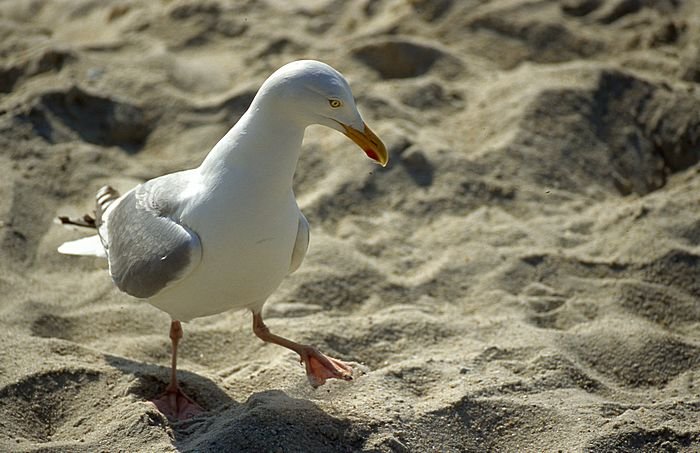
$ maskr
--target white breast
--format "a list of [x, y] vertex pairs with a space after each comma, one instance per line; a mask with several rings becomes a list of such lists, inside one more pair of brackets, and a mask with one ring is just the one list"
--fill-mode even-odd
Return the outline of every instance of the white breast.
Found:
[[252, 106], [233, 128], [221, 139], [197, 170], [198, 178], [188, 189], [192, 191], [180, 214], [181, 221], [199, 235], [202, 247], [202, 260], [200, 265], [186, 278], [152, 298], [149, 302], [181, 321], [240, 308], [260, 308], [289, 272], [293, 249], [297, 234], [300, 214], [292, 189], [292, 182], [300, 151], [305, 127], [299, 124], [282, 120], [278, 115], [266, 115]]
[[201, 264], [187, 279], [150, 299], [151, 303], [182, 321], [235, 309], [261, 307], [267, 298], [279, 285], [289, 271], [292, 253], [298, 229], [299, 210], [291, 190], [282, 194], [252, 194], [256, 184], [242, 185], [242, 187], [219, 190], [203, 199], [202, 203], [192, 205], [181, 219], [199, 235], [203, 251]]

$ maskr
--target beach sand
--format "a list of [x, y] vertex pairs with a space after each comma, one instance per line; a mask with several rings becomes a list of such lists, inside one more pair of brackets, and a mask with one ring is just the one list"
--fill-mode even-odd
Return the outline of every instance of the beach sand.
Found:
[[[0, 3], [0, 448], [7, 452], [186, 451], [237, 452], [700, 451], [700, 43], [700, 3], [693, 0], [555, 0], [211, 1], [5, 0]], [[91, 212], [95, 190], [108, 183], [122, 190], [162, 174], [195, 166], [243, 113], [266, 76], [285, 63], [302, 57], [323, 60], [347, 75], [366, 121], [387, 144], [392, 158], [386, 170], [372, 164], [345, 136], [317, 126], [308, 130], [295, 181], [295, 194], [312, 227], [310, 249], [304, 263], [267, 302], [265, 315], [272, 330], [355, 364], [360, 373], [352, 383], [333, 381], [313, 391], [295, 354], [254, 337], [248, 312], [231, 312], [186, 323], [179, 364], [183, 388], [207, 409], [206, 415], [171, 423], [145, 401], [163, 391], [169, 372], [169, 315], [115, 290], [102, 260], [58, 255], [55, 247], [82, 234], [54, 224], [55, 216]]]

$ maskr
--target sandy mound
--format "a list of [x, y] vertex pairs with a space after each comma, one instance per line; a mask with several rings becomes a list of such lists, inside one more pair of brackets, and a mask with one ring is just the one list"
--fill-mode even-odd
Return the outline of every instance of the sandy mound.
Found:
[[[700, 136], [700, 6], [693, 0], [497, 0], [268, 1], [264, 2], [39, 0], [0, 3], [0, 192], [0, 323], [0, 451], [696, 451], [700, 449]], [[187, 323], [180, 357], [183, 388], [209, 410], [205, 415], [173, 425], [144, 401], [162, 390], [169, 371], [168, 315], [116, 292], [101, 261], [60, 256], [54, 248], [79, 234], [52, 224], [55, 214], [80, 214], [90, 209], [93, 192], [107, 181], [122, 190], [154, 176], [196, 165], [245, 110], [260, 83], [277, 67], [297, 58], [316, 58], [335, 66], [349, 78], [364, 116], [391, 149], [391, 165], [383, 170], [371, 165], [344, 137], [324, 129], [310, 128], [296, 178], [296, 193], [313, 230], [310, 251], [302, 268], [287, 280], [267, 304], [270, 328], [358, 365], [365, 373], [352, 383], [332, 382], [313, 392], [291, 353], [255, 339], [248, 313], [228, 313]]]

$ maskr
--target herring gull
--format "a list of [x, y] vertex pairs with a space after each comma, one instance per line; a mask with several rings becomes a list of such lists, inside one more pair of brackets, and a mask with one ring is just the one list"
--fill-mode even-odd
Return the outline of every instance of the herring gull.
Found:
[[364, 122], [358, 111], [348, 83], [338, 71], [319, 61], [303, 60], [287, 64], [272, 74], [262, 85], [248, 110], [208, 154], [199, 167], [158, 177], [137, 186], [121, 196], [108, 185], [98, 192], [95, 215], [76, 220], [60, 217], [63, 223], [95, 227], [98, 234], [62, 244], [57, 250], [63, 254], [104, 256], [108, 259], [110, 275], [118, 288], [129, 295], [145, 300], [171, 315], [170, 337], [172, 342], [171, 379], [163, 395], [152, 401], [169, 418], [187, 418], [204, 410], [184, 393], [177, 382], [176, 366], [178, 342], [183, 337], [181, 322], [234, 309], [250, 309], [253, 315], [253, 331], [263, 341], [281, 345], [299, 354], [311, 385], [317, 387], [330, 378], [352, 380], [352, 368], [342, 361], [326, 356], [313, 346], [301, 344], [271, 333], [261, 317], [262, 306], [284, 278], [302, 264], [309, 242], [309, 226], [296, 201], [292, 184], [306, 127], [317, 123], [339, 131], [354, 141], [372, 159], [384, 167], [389, 159], [386, 147]]

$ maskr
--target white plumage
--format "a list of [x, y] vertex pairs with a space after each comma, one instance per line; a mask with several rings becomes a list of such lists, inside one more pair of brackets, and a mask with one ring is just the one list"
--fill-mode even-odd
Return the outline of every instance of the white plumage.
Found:
[[[341, 74], [323, 63], [305, 60], [291, 63], [276, 71], [262, 86], [248, 110], [237, 123], [216, 145], [198, 168], [167, 175], [146, 182], [113, 201], [96, 220], [99, 235], [69, 242], [58, 248], [60, 253], [105, 256], [109, 259], [111, 276], [121, 290], [141, 298], [171, 315], [174, 356], [181, 331], [179, 322], [232, 309], [249, 308], [254, 313], [254, 332], [263, 340], [276, 343], [298, 352], [305, 363], [311, 384], [320, 385], [329, 377], [348, 379], [351, 371], [345, 364], [325, 356], [313, 348], [295, 343], [270, 333], [260, 317], [261, 307], [286, 276], [300, 266], [308, 247], [309, 235], [308, 223], [297, 206], [292, 184], [306, 126], [322, 124], [342, 132], [358, 144], [369, 157], [385, 166], [388, 158], [385, 147], [365, 124], [356, 108], [349, 86]], [[173, 394], [184, 398], [175, 380], [173, 360], [173, 377], [167, 393], [171, 404]], [[179, 409], [168, 408], [160, 399], [155, 404], [164, 411], [173, 410], [176, 417]]]

